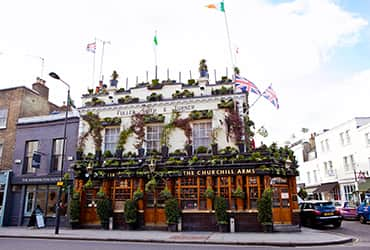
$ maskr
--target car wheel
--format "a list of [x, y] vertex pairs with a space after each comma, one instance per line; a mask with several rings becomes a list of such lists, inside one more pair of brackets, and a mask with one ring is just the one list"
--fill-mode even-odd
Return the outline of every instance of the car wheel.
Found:
[[362, 214], [359, 219], [360, 223], [362, 224], [366, 224], [366, 219]]
[[334, 228], [339, 228], [341, 225], [341, 221], [336, 221], [338, 222], [333, 223]]

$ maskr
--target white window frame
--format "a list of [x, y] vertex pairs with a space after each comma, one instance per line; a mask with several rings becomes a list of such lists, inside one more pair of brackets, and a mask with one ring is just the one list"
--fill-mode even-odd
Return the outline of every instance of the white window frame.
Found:
[[325, 175], [328, 176], [329, 175], [329, 171], [327, 162], [323, 162], [324, 166]]
[[120, 132], [120, 128], [118, 127], [106, 127], [104, 131], [105, 132], [104, 137], [104, 151], [108, 151], [108, 150], [113, 154], [115, 153], [117, 145], [119, 138]]
[[345, 199], [346, 201], [350, 201], [352, 199], [353, 193], [355, 190], [355, 185], [351, 184], [346, 184], [348, 185], [344, 185], [344, 193]]
[[315, 184], [316, 183], [318, 183], [317, 172], [317, 170], [313, 170], [313, 175]]
[[197, 122], [193, 123], [193, 128], [192, 132], [193, 138], [193, 148], [195, 151], [198, 147], [203, 146], [207, 148], [209, 148], [211, 143], [211, 139], [212, 123], [211, 121], [207, 121], [203, 122]]
[[329, 168], [328, 172], [329, 176], [334, 176], [335, 174], [334, 168], [332, 162], [333, 161], [328, 161]]
[[365, 136], [365, 140], [366, 146], [370, 146], [370, 133], [366, 133]]
[[163, 130], [163, 126], [161, 125], [148, 125], [146, 128], [146, 148], [147, 152], [150, 152], [154, 150], [158, 152], [161, 152], [161, 138]]
[[342, 132], [338, 135], [340, 135], [341, 145], [344, 146], [345, 144], [344, 137], [344, 133]]
[[325, 151], [324, 141], [321, 141], [320, 143], [322, 152], [326, 152]]
[[345, 131], [346, 139], [346, 143], [349, 144], [351, 143], [351, 138], [350, 137], [349, 130], [347, 130]]
[[[62, 162], [63, 152], [64, 142], [63, 138], [55, 138], [54, 140], [53, 138], [52, 153], [52, 157], [50, 167], [51, 165], [51, 172], [54, 172], [61, 171], [62, 167]], [[54, 168], [53, 168], [55, 164], [55, 161], [57, 161], [57, 165], [56, 169]]]
[[349, 171], [349, 167], [348, 158], [349, 157], [345, 156], [343, 158], [344, 169], [345, 171]]
[[307, 173], [307, 183], [310, 184], [311, 182], [311, 178], [309, 170]]
[[5, 129], [7, 126], [8, 109], [2, 108], [4, 109], [0, 109], [0, 129]]
[[355, 169], [356, 162], [355, 161], [354, 156], [352, 153], [349, 157], [350, 161], [350, 166], [351, 164], [352, 169]]
[[[33, 140], [29, 141], [26, 141], [25, 146], [25, 155], [24, 160], [25, 158], [23, 169], [23, 171], [25, 174], [30, 173], [35, 173], [37, 169], [32, 167], [32, 163], [33, 153], [36, 151], [38, 151], [39, 145], [39, 141], [37, 140]], [[38, 144], [33, 148], [31, 148], [28, 146], [32, 144], [30, 143], [34, 144], [32, 143]]]
[[329, 140], [327, 139], [325, 139], [326, 151], [330, 151], [329, 142]]

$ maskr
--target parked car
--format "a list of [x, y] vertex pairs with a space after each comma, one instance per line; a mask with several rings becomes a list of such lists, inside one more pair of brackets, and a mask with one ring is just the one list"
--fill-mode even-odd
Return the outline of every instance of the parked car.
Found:
[[370, 221], [370, 197], [366, 197], [364, 201], [361, 203], [357, 209], [357, 214], [360, 221], [360, 223], [365, 224], [368, 222], [366, 221]]
[[337, 210], [339, 210], [340, 214], [342, 215], [343, 219], [348, 220], [354, 220], [358, 219], [357, 212], [357, 207], [353, 202], [336, 200], [336, 201], [333, 202]]
[[335, 207], [332, 201], [325, 201], [311, 200], [309, 201], [305, 201], [300, 204], [300, 217], [302, 225], [313, 227], [321, 225], [333, 225], [334, 229], [340, 227], [343, 219], [339, 211]]

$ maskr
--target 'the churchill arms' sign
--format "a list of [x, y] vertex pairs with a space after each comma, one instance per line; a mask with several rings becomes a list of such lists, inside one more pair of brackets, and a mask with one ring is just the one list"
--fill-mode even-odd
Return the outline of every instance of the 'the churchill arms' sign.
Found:
[[183, 170], [182, 173], [183, 176], [215, 176], [234, 175], [246, 175], [255, 174], [255, 169], [241, 168], [223, 168], [219, 169], [213, 169], [193, 170]]

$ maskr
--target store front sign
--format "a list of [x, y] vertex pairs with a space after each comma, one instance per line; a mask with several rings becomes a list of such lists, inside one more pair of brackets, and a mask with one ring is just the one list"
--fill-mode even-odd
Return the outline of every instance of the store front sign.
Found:
[[13, 184], [19, 184], [36, 183], [55, 183], [59, 181], [60, 181], [60, 177], [27, 177], [23, 178], [14, 178], [12, 181]]
[[255, 170], [253, 169], [239, 168], [235, 168], [231, 169], [229, 168], [226, 168], [222, 169], [214, 169], [194, 170], [183, 170], [182, 173], [183, 176], [220, 176], [231, 175], [229, 176], [238, 175], [246, 175], [255, 174]]

